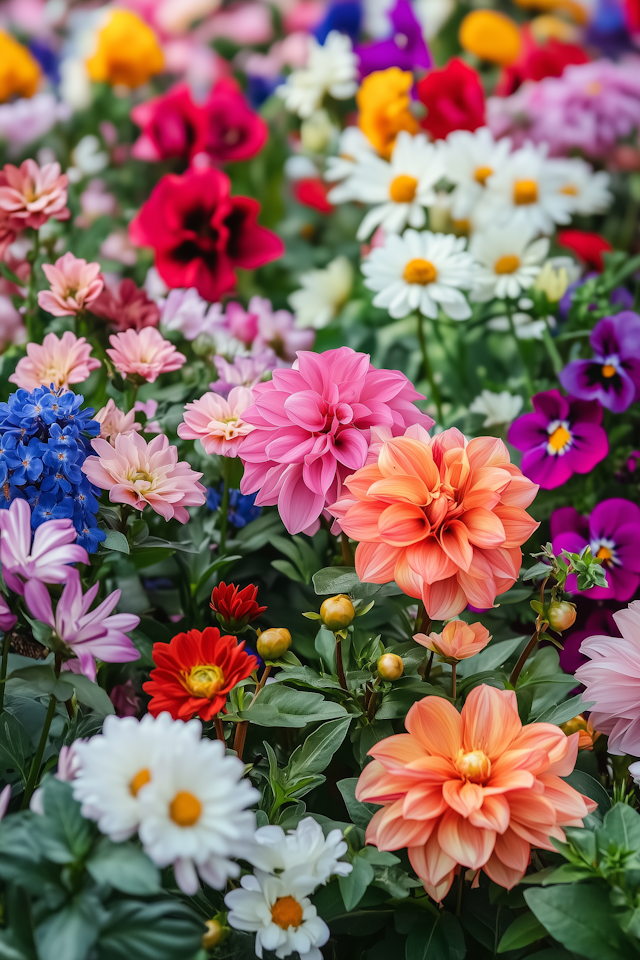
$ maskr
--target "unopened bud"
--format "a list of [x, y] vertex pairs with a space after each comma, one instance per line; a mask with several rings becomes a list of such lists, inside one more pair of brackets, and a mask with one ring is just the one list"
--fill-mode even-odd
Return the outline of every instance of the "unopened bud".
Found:
[[207, 950], [213, 949], [221, 944], [227, 937], [229, 930], [221, 925], [219, 921], [215, 919], [206, 920], [206, 931], [202, 938], [202, 947]]
[[290, 632], [285, 628], [270, 628], [265, 631], [259, 633], [256, 646], [259, 656], [264, 660], [274, 660], [279, 658], [285, 654], [290, 647], [292, 642], [292, 638]]
[[322, 604], [320, 610], [320, 615], [322, 620], [327, 627], [334, 632], [342, 630], [348, 627], [355, 617], [355, 609], [351, 600], [347, 595], [342, 594], [326, 599]]
[[550, 605], [547, 613], [547, 617], [550, 627], [557, 632], [562, 632], [570, 628], [574, 623], [576, 619], [577, 613], [575, 605], [566, 601], [553, 601]]
[[377, 660], [377, 671], [380, 678], [389, 681], [394, 681], [398, 679], [402, 676], [404, 669], [403, 661], [401, 657], [392, 653], [385, 653]]

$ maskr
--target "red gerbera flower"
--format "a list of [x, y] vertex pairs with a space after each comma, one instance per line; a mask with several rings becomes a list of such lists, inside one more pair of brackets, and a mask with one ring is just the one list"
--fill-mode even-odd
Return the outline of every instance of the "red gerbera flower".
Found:
[[239, 644], [234, 636], [220, 634], [218, 628], [208, 627], [202, 632], [195, 630], [178, 634], [167, 644], [162, 642], [154, 644], [152, 655], [156, 666], [143, 688], [152, 697], [148, 709], [154, 717], [167, 710], [174, 719], [188, 720], [198, 714], [203, 721], [210, 721], [218, 712], [226, 712], [225, 705], [228, 693], [241, 681], [249, 676], [257, 666], [257, 658], [244, 652], [244, 641]]
[[484, 89], [476, 71], [459, 58], [453, 57], [445, 68], [432, 70], [417, 83], [418, 98], [427, 107], [427, 114], [421, 121], [421, 126], [429, 132], [434, 139], [444, 139], [450, 132], [460, 129], [474, 131], [485, 123], [485, 104]]
[[227, 585], [223, 581], [212, 590], [210, 607], [215, 613], [222, 627], [235, 633], [240, 632], [268, 608], [265, 606], [259, 606], [256, 600], [258, 588], [251, 584], [241, 590], [234, 584]]
[[601, 234], [571, 229], [558, 232], [558, 241], [560, 246], [570, 249], [588, 266], [601, 273], [604, 269], [603, 253], [612, 251], [613, 247]]
[[129, 231], [133, 244], [155, 248], [156, 268], [169, 287], [196, 287], [201, 296], [214, 303], [236, 286], [235, 267], [254, 269], [282, 255], [285, 246], [277, 235], [256, 223], [261, 205], [255, 200], [244, 196], [230, 197], [230, 179], [220, 170], [210, 168], [190, 168], [181, 176], [170, 174], [161, 179], [130, 224]]

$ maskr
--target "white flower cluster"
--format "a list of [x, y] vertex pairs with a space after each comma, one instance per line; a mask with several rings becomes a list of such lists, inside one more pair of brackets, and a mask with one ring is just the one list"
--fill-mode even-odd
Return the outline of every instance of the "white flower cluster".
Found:
[[332, 30], [326, 38], [324, 45], [320, 45], [314, 37], [309, 37], [309, 54], [306, 67], [292, 72], [287, 78], [286, 82], [277, 88], [276, 93], [283, 98], [287, 109], [303, 118], [308, 118], [319, 108], [325, 95], [328, 94], [336, 99], [346, 99], [354, 95], [357, 88], [357, 69], [358, 59], [352, 48], [350, 37]]

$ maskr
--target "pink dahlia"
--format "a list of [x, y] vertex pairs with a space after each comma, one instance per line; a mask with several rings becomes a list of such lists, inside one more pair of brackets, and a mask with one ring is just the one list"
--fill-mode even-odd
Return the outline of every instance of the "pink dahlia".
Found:
[[32, 391], [37, 387], [54, 385], [54, 389], [67, 388], [72, 384], [84, 382], [93, 370], [100, 367], [100, 360], [91, 357], [91, 347], [84, 337], [78, 338], [72, 332], [66, 331], [60, 340], [54, 332], [46, 335], [42, 344], [27, 343], [27, 355], [18, 362], [15, 372], [8, 379], [19, 387]]
[[253, 395], [251, 390], [240, 385], [231, 390], [227, 399], [214, 393], [207, 393], [201, 398], [185, 405], [184, 420], [178, 427], [178, 435], [183, 439], [196, 439], [200, 440], [207, 454], [217, 454], [230, 457], [236, 457], [247, 435], [256, 428], [244, 421], [243, 414], [253, 403]]
[[[101, 439], [92, 440], [92, 445], [97, 455], [88, 457], [81, 468], [93, 484], [109, 492], [109, 499], [113, 502], [127, 503], [141, 511], [147, 504], [167, 521], [173, 518], [184, 524], [190, 517], [185, 507], [202, 505], [206, 498], [206, 490], [198, 481], [202, 474], [192, 470], [187, 462], [178, 461], [177, 447], [170, 445], [166, 436], [162, 435], [156, 437], [148, 443], [136, 433], [127, 436], [122, 435], [116, 436], [114, 446]], [[52, 520], [42, 526], [49, 527]]]
[[151, 383], [155, 381], [160, 374], [180, 369], [186, 361], [186, 357], [177, 351], [171, 342], [163, 338], [157, 329], [149, 326], [138, 331], [131, 329], [109, 337], [112, 348], [106, 351], [120, 373], [137, 376]]
[[90, 263], [67, 252], [53, 264], [43, 264], [42, 268], [52, 289], [38, 292], [38, 303], [41, 308], [55, 316], [75, 316], [95, 301], [100, 295], [104, 287], [104, 281], [101, 275], [100, 263]]
[[70, 212], [66, 205], [68, 178], [66, 174], [61, 174], [60, 164], [56, 162], [45, 164], [41, 167], [32, 159], [27, 159], [18, 167], [6, 163], [0, 175], [0, 210], [10, 217], [12, 223], [19, 230], [28, 227], [39, 228], [50, 219], [65, 220], [69, 218]]
[[255, 403], [242, 418], [256, 428], [243, 442], [241, 457], [246, 469], [240, 488], [244, 495], [258, 491], [257, 506], [277, 505], [284, 524], [291, 534], [316, 529], [320, 515], [339, 497], [346, 477], [365, 465], [373, 426], [387, 426], [395, 437], [402, 434], [409, 425], [418, 424], [427, 429], [433, 425], [432, 419], [418, 410], [414, 402], [423, 398], [400, 371], [375, 370], [368, 357], [345, 346], [319, 354], [300, 350], [293, 369], [276, 369], [272, 381], [254, 386]]
[[142, 430], [142, 424], [136, 422], [135, 417], [136, 409], [130, 411], [126, 414], [117, 407], [113, 399], [109, 399], [107, 405], [100, 410], [93, 418], [99, 422], [101, 427], [99, 437], [103, 439], [111, 440], [112, 446], [115, 441], [115, 437], [119, 435], [129, 435], [134, 432]]
[[124, 278], [116, 291], [105, 288], [92, 306], [91, 312], [105, 320], [118, 332], [131, 328], [138, 330], [148, 326], [157, 327], [160, 319], [160, 309], [156, 303], [148, 297], [146, 291], [138, 288], [132, 279]]

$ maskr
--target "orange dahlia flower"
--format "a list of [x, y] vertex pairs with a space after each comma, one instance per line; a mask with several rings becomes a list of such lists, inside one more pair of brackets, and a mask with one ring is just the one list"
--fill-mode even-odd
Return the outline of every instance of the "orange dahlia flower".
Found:
[[488, 630], [480, 623], [468, 624], [460, 620], [453, 620], [446, 624], [440, 634], [433, 632], [428, 635], [418, 633], [412, 638], [418, 643], [447, 660], [454, 661], [460, 661], [471, 657], [482, 651], [488, 644], [491, 638]]
[[447, 619], [461, 612], [469, 603], [478, 608], [491, 608], [497, 595], [506, 592], [517, 580], [522, 558], [520, 547], [539, 525], [526, 512], [538, 489], [511, 461], [505, 443], [494, 437], [479, 437], [468, 442], [458, 430], [450, 429], [432, 439], [412, 426], [404, 436], [384, 441], [376, 461], [358, 470], [344, 481], [349, 492], [329, 508], [346, 534], [359, 542], [356, 553], [356, 571], [361, 581], [379, 583], [395, 580], [406, 594], [422, 600], [431, 619]]
[[458, 865], [485, 872], [495, 883], [510, 889], [520, 881], [529, 863], [531, 846], [554, 850], [551, 839], [564, 840], [563, 826], [582, 826], [582, 819], [598, 805], [561, 780], [573, 771], [578, 747], [578, 734], [568, 737], [556, 725], [535, 722], [522, 728], [515, 693], [481, 685], [472, 690], [460, 714], [448, 700], [429, 695], [410, 709], [406, 719], [407, 733], [390, 737], [376, 744], [369, 753], [375, 758], [361, 774], [356, 792], [356, 799], [382, 805], [368, 825], [366, 839], [383, 851], [407, 847], [411, 864], [431, 897], [439, 902], [447, 895]]

